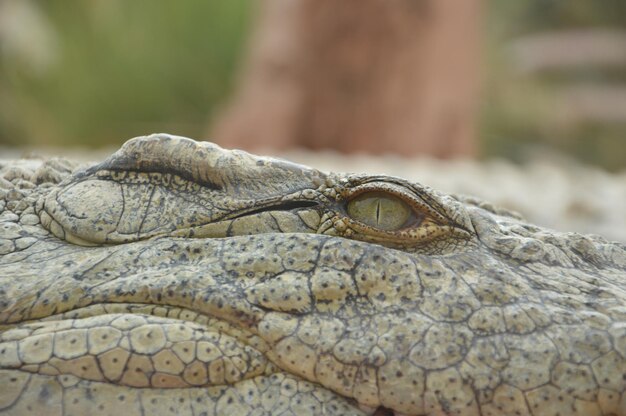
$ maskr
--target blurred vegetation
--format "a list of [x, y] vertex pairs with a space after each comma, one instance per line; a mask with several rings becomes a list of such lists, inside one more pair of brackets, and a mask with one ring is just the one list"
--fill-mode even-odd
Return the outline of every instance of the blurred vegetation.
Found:
[[[32, 3], [48, 24], [55, 43], [48, 46], [56, 49], [55, 59], [43, 72], [29, 66], [28, 57], [21, 57], [18, 52], [3, 58], [0, 64], [0, 143], [15, 145], [31, 144], [44, 145], [116, 145], [131, 137], [157, 131], [168, 131], [195, 137], [204, 136], [209, 114], [215, 111], [231, 90], [235, 68], [249, 26], [250, 2], [246, 0], [213, 1], [197, 0], [174, 1], [166, 0], [101, 0], [97, 1], [63, 0], [41, 0]], [[24, 0], [6, 0], [8, 4]]]
[[526, 34], [531, 32], [566, 29], [577, 27], [613, 26], [615, 27], [626, 26], [626, 3], [622, 0], [604, 0], [600, 3], [586, 0], [528, 0], [520, 2], [490, 0], [488, 3], [490, 15], [490, 28], [497, 30], [492, 36], [513, 36]]
[[[67, 145], [116, 146], [131, 137], [157, 131], [164, 131], [199, 138], [206, 137], [207, 127], [232, 90], [237, 68], [253, 16], [255, 3], [249, 0], [187, 0], [180, 2], [165, 0], [0, 0], [0, 41], [0, 145], [63, 146]], [[530, 0], [522, 2], [487, 0], [485, 71], [485, 91], [480, 134], [484, 156], [502, 156], [516, 160], [525, 159], [528, 148], [545, 147], [567, 152], [586, 161], [613, 169], [626, 168], [626, 121], [573, 120], [559, 114], [558, 107], [567, 99], [561, 94], [573, 85], [626, 88], [626, 66], [578, 66], [566, 69], [521, 73], [512, 58], [511, 43], [534, 33], [572, 29], [607, 28], [626, 30], [626, 2], [619, 0], [592, 2], [585, 0]], [[14, 12], [24, 20], [14, 25], [6, 22], [7, 10]], [[38, 43], [43, 47], [28, 47]]]
[[[526, 73], [519, 68], [521, 62], [515, 56], [512, 46], [517, 40], [529, 38], [536, 34], [584, 33], [588, 35], [609, 33], [626, 42], [626, 3], [622, 0], [606, 0], [598, 3], [585, 0], [533, 0], [522, 2], [501, 2], [490, 0], [486, 28], [486, 39], [484, 101], [480, 136], [484, 156], [501, 156], [518, 161], [527, 159], [538, 153], [553, 152], [568, 154], [587, 163], [600, 165], [610, 170], [626, 169], [626, 60], [619, 65], [608, 62], [603, 65], [596, 63], [584, 63], [557, 68], [546, 68]], [[584, 53], [576, 43], [577, 37], [568, 42], [563, 42], [563, 48], [570, 49], [569, 54]], [[606, 113], [607, 117], [591, 117], [587, 112]], [[618, 116], [611, 118], [617, 107]], [[607, 46], [599, 43], [597, 50]]]

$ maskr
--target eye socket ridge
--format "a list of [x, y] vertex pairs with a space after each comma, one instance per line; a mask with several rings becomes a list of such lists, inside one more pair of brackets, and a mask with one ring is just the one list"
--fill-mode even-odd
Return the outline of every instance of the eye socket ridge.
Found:
[[351, 220], [384, 232], [392, 232], [418, 226], [426, 219], [435, 222], [440, 215], [426, 204], [399, 186], [384, 182], [386, 183], [369, 183], [354, 188], [344, 195], [346, 200], [345, 209], [348, 216]]

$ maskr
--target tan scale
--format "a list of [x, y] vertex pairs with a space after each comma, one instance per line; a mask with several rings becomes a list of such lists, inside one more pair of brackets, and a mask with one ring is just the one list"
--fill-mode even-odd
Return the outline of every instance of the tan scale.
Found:
[[103, 371], [104, 377], [111, 382], [117, 382], [123, 374], [131, 354], [127, 349], [118, 347], [99, 354], [97, 357], [100, 367]]

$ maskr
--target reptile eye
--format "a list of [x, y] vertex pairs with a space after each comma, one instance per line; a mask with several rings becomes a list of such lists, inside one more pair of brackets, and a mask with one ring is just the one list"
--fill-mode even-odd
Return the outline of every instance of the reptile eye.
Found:
[[386, 231], [395, 231], [405, 227], [412, 215], [412, 209], [408, 204], [399, 198], [389, 194], [381, 192], [366, 192], [360, 194], [348, 202], [347, 207], [347, 212], [351, 218], [362, 223], [375, 228]]

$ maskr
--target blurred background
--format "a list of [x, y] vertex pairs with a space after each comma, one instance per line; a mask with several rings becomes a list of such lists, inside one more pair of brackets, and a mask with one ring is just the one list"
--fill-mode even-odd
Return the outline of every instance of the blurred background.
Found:
[[561, 229], [597, 233], [626, 242], [626, 3], [622, 0], [529, 0], [522, 2], [475, 0], [457, 3], [428, 0], [262, 0], [190, 0], [175, 2], [165, 0], [0, 0], [0, 159], [35, 153], [77, 155], [97, 159], [132, 137], [159, 131], [212, 141], [224, 146], [286, 156], [324, 169], [381, 172], [412, 178], [445, 191], [474, 194], [521, 212], [537, 223]]

